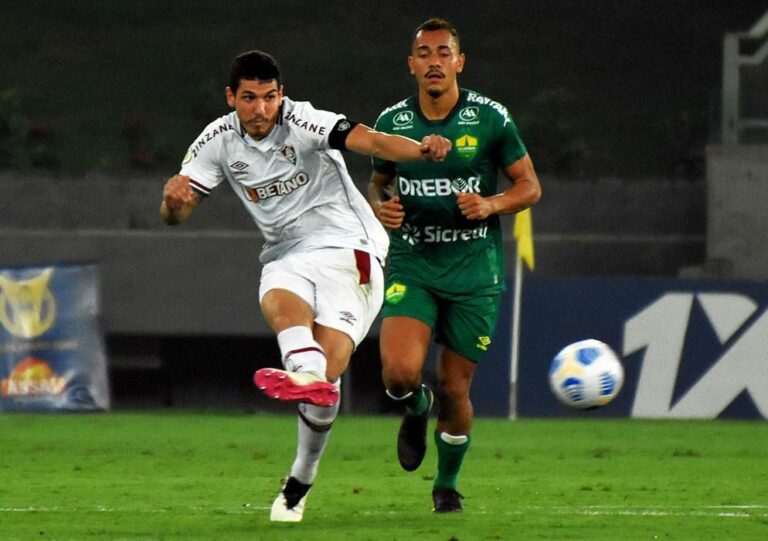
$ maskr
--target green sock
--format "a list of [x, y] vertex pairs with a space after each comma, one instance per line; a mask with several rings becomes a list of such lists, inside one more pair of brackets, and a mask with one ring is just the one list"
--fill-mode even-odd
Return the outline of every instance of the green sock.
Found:
[[427, 396], [422, 385], [420, 385], [417, 390], [413, 391], [413, 394], [403, 401], [408, 415], [419, 415], [423, 413], [428, 406], [428, 401]]
[[[433, 484], [435, 488], [450, 488], [455, 490], [457, 486], [458, 476], [464, 457], [471, 443], [471, 437], [468, 433], [466, 436], [456, 436], [435, 431], [434, 436], [438, 454], [438, 472]], [[445, 441], [444, 437], [450, 441]]]

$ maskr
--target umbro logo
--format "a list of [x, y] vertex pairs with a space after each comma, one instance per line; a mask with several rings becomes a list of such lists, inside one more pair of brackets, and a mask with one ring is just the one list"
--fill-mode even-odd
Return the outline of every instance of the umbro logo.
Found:
[[354, 323], [357, 319], [351, 312], [345, 311], [341, 311], [339, 312], [340, 316], [339, 319], [351, 325], [354, 325]]
[[229, 165], [230, 168], [236, 171], [242, 171], [249, 167], [249, 165], [241, 161], [237, 161]]

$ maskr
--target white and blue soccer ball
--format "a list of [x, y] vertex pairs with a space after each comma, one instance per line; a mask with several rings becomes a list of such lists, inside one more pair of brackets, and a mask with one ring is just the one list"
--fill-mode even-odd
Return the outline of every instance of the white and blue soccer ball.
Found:
[[580, 409], [592, 409], [609, 403], [615, 398], [621, 389], [624, 379], [623, 367], [616, 353], [605, 343], [591, 338], [567, 345], [553, 358], [549, 374], [550, 387], [555, 396], [564, 404], [570, 407]]

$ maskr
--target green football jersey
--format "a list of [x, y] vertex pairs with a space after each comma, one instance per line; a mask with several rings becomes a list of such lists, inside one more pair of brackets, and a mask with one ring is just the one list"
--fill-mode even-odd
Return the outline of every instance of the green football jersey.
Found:
[[417, 96], [412, 96], [384, 110], [378, 118], [375, 128], [382, 132], [406, 136], [418, 141], [430, 134], [443, 135], [454, 145], [444, 162], [417, 161], [397, 163], [373, 159], [373, 169], [395, 176], [396, 191], [404, 208], [405, 218], [402, 227], [390, 232], [389, 268], [391, 272], [405, 273], [412, 279], [446, 292], [499, 292], [503, 286], [504, 268], [503, 245], [499, 217], [494, 215], [482, 221], [465, 219], [458, 207], [456, 192], [477, 193], [485, 197], [497, 194], [497, 170], [512, 164], [527, 153], [513, 120], [506, 107], [474, 91], [461, 89], [458, 103], [445, 119], [434, 121], [426, 119], [420, 111]]

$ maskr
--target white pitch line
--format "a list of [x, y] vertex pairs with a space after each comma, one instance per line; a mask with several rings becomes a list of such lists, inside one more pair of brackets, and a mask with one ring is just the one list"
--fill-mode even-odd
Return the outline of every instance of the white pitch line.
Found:
[[[491, 514], [496, 515], [525, 515], [535, 512], [549, 515], [612, 516], [646, 516], [650, 517], [661, 516], [717, 517], [732, 518], [743, 518], [768, 517], [768, 506], [764, 505], [746, 504], [744, 505], [700, 506], [696, 507], [684, 506], [656, 506], [640, 507], [612, 506], [608, 505], [602, 506], [528, 506], [509, 509], [501, 512], [497, 510], [489, 511], [483, 507], [476, 509], [465, 509], [466, 514], [479, 515]], [[378, 512], [374, 510], [364, 510], [361, 514], [372, 516], [386, 515], [393, 516], [403, 515], [403, 513], [391, 510], [384, 512]]]
[[254, 511], [270, 510], [271, 506], [254, 506], [248, 505], [241, 508], [219, 508], [197, 507], [188, 507], [164, 509], [150, 508], [120, 507], [111, 507], [98, 505], [93, 507], [68, 507], [56, 506], [52, 507], [40, 506], [16, 507], [0, 507], [0, 513], [63, 513], [86, 512], [94, 512], [117, 513], [122, 512], [154, 514], [181, 512], [190, 512], [221, 513], [234, 515], [245, 514], [249, 514]]
[[[675, 516], [741, 518], [768, 517], [768, 505], [750, 504], [737, 505], [679, 506], [638, 506], [632, 507], [604, 505], [580, 506], [527, 506], [509, 509], [503, 512], [487, 510], [483, 507], [467, 510], [467, 514], [483, 515], [487, 514], [502, 515], [522, 515], [534, 512], [552, 515], [613, 516], [643, 516], [654, 517]], [[254, 506], [247, 504], [238, 508], [183, 507], [166, 509], [126, 507], [122, 506], [112, 507], [99, 505], [91, 507], [34, 506], [22, 507], [1, 507], [0, 513], [67, 513], [90, 512], [119, 513], [125, 512], [151, 514], [174, 513], [222, 513], [232, 515], [250, 514], [254, 512], [270, 510], [271, 506]], [[390, 510], [382, 512], [375, 510], [362, 510], [361, 514], [369, 516], [401, 516], [402, 512]]]
[[617, 516], [705, 516], [743, 518], [768, 516], [768, 506], [755, 504], [746, 504], [742, 505], [713, 505], [692, 507], [688, 506], [636, 506], [632, 507], [607, 505], [577, 506], [528, 506], [521, 510], [512, 510], [514, 514], [519, 514], [533, 511], [559, 515], [594, 515]]

